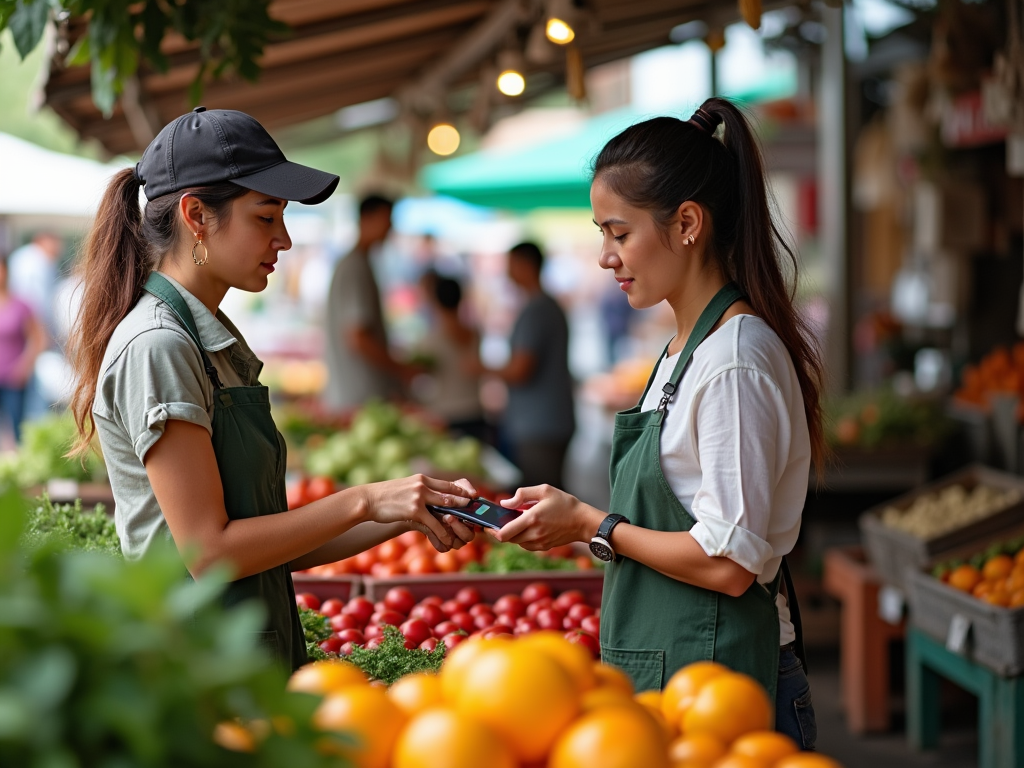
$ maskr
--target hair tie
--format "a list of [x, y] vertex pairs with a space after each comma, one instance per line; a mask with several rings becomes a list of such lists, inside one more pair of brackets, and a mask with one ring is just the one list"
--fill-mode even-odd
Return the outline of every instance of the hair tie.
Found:
[[138, 162], [133, 169], [133, 177], [136, 182], [140, 184], [140, 186], [145, 184], [144, 180], [140, 174]]
[[687, 122], [691, 123], [710, 136], [713, 136], [718, 124], [721, 120], [707, 113], [703, 108], [698, 108]]

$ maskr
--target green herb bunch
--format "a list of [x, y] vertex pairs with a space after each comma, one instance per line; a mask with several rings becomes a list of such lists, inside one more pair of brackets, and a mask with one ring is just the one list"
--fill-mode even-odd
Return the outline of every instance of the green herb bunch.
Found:
[[55, 538], [67, 544], [70, 548], [122, 556], [120, 542], [113, 519], [107, 513], [103, 504], [97, 504], [92, 511], [84, 510], [80, 499], [73, 504], [55, 504], [44, 494], [31, 505], [28, 511], [25, 535], [25, 543], [29, 545], [38, 544], [48, 539]]
[[553, 571], [578, 570], [574, 560], [560, 557], [549, 557], [526, 550], [516, 544], [495, 541], [481, 562], [471, 562], [462, 570], [469, 572], [507, 573], [525, 571]]
[[321, 649], [319, 644], [328, 638], [332, 633], [328, 618], [316, 611], [300, 606], [299, 611], [300, 622], [304, 631], [307, 655], [311, 661], [324, 660], [331, 656]]
[[433, 651], [427, 651], [419, 648], [409, 649], [405, 647], [405, 639], [398, 628], [388, 625], [383, 625], [384, 635], [379, 646], [373, 649], [356, 646], [348, 660], [360, 667], [369, 678], [380, 680], [389, 685], [406, 675], [423, 671], [437, 673], [440, 669], [445, 656], [445, 646], [440, 642]]

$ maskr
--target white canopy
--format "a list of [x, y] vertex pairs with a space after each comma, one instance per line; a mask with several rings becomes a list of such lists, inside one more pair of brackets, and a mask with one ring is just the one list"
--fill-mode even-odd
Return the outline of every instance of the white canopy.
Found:
[[89, 217], [94, 214], [106, 186], [113, 174], [123, 166], [115, 163], [107, 164], [51, 151], [4, 133], [0, 133], [0, 215], [24, 214]]

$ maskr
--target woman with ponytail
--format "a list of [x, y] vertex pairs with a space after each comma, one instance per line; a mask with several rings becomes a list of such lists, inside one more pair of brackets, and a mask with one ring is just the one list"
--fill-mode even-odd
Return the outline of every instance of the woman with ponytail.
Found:
[[595, 160], [591, 197], [594, 217], [603, 239], [599, 265], [611, 272], [635, 309], [667, 302], [678, 325], [638, 406], [617, 415], [611, 461], [611, 515], [548, 486], [519, 489], [505, 505], [527, 510], [495, 535], [534, 550], [585, 540], [596, 555], [608, 560], [601, 613], [601, 658], [630, 672], [637, 689], [662, 688], [679, 667], [710, 659], [757, 678], [776, 702], [776, 727], [810, 750], [815, 740], [814, 716], [803, 666], [799, 615], [784, 558], [793, 548], [799, 532], [811, 462], [820, 468], [825, 454], [819, 400], [822, 372], [817, 350], [793, 303], [796, 261], [772, 218], [762, 158], [744, 114], [728, 101], [712, 97], [687, 121], [662, 116], [634, 125], [609, 141]]
[[[329, 198], [339, 177], [288, 162], [263, 126], [243, 112], [198, 108], [167, 125], [148, 147], [136, 167], [116, 174], [103, 198], [80, 265], [83, 302], [68, 346], [77, 381], [70, 406], [80, 431], [75, 453], [85, 453], [96, 434], [105, 458], [115, 501], [115, 521], [125, 557], [137, 558], [169, 534], [195, 577], [217, 562], [228, 566], [236, 579], [227, 588], [226, 603], [258, 599], [267, 611], [260, 642], [290, 668], [306, 662], [304, 635], [298, 618], [290, 572], [347, 557], [412, 528], [423, 531], [441, 552], [472, 539], [472, 531], [449, 516], [439, 521], [425, 505], [464, 505], [475, 493], [471, 486], [419, 476], [348, 489], [288, 512], [284, 481], [285, 447], [271, 416], [267, 391], [257, 380], [262, 366], [233, 324], [218, 308], [229, 287], [257, 293], [265, 288], [280, 252], [292, 246], [282, 216], [289, 200], [313, 205]], [[140, 211], [139, 190], [144, 189], [148, 204]]]

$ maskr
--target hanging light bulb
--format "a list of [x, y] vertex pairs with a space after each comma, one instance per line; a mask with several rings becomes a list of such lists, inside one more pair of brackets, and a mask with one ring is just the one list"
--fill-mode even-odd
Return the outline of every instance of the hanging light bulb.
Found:
[[523, 74], [523, 68], [522, 55], [514, 47], [498, 52], [498, 66], [499, 74], [496, 80], [496, 86], [501, 93], [510, 97], [520, 96], [525, 90], [525, 78]]
[[457, 129], [450, 123], [442, 122], [433, 126], [429, 132], [427, 138], [427, 144], [429, 149], [436, 154], [442, 156], [447, 156], [453, 154], [459, 147], [461, 138]]
[[576, 33], [572, 25], [576, 12], [572, 0], [549, 0], [547, 7], [545, 30], [546, 38], [557, 45], [567, 45], [575, 39]]

